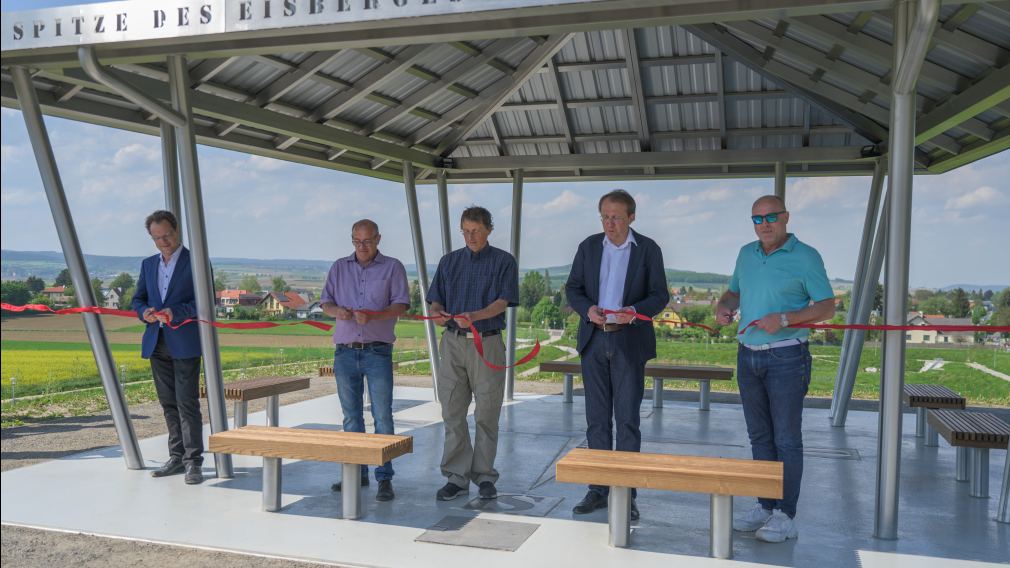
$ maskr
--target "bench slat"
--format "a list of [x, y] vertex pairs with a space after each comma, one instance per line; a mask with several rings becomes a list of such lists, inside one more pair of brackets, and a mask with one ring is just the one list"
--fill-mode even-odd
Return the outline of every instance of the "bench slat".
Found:
[[246, 426], [241, 428], [213, 434], [210, 438], [209, 451], [213, 453], [248, 455], [304, 460], [380, 465], [397, 457], [412, 452], [412, 436], [356, 433], [298, 428]]
[[783, 493], [783, 466], [781, 462], [609, 451], [576, 448], [557, 462], [556, 481], [563, 482], [668, 490], [675, 491], [774, 498], [781, 498]]
[[[224, 388], [225, 400], [248, 401], [305, 389], [309, 388], [311, 380], [307, 377], [261, 377], [225, 383]], [[206, 387], [201, 385], [200, 392], [200, 398], [207, 398]]]
[[966, 399], [943, 385], [929, 384], [906, 384], [903, 388], [903, 401], [910, 407], [942, 408], [965, 409]]
[[1010, 425], [997, 416], [990, 413], [943, 409], [931, 409], [927, 415], [927, 422], [952, 446], [971, 447], [997, 449], [1004, 449], [1010, 441]]
[[[646, 365], [645, 376], [650, 377], [668, 379], [695, 380], [730, 380], [733, 375], [733, 368], [710, 366], [676, 365], [670, 364], [654, 363]], [[581, 374], [581, 363], [573, 361], [545, 361], [540, 364], [539, 372], [553, 372], [577, 374]]]

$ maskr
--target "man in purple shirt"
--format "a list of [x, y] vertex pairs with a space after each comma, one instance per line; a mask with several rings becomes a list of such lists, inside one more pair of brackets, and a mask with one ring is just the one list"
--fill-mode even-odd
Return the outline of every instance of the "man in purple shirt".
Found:
[[[409, 293], [405, 270], [400, 260], [382, 255], [377, 249], [381, 238], [376, 222], [364, 218], [352, 225], [351, 236], [354, 253], [335, 262], [330, 269], [321, 297], [323, 312], [336, 319], [333, 336], [335, 351], [333, 368], [343, 415], [343, 430], [349, 432], [364, 432], [363, 403], [363, 390], [366, 377], [376, 434], [393, 434], [392, 401], [393, 386], [392, 357], [396, 319], [409, 308]], [[387, 462], [374, 471], [379, 487], [375, 499], [387, 502], [395, 497], [391, 482], [394, 472], [391, 462]], [[361, 465], [361, 485], [368, 486], [368, 466]], [[341, 491], [342, 481], [332, 485], [333, 491]]]

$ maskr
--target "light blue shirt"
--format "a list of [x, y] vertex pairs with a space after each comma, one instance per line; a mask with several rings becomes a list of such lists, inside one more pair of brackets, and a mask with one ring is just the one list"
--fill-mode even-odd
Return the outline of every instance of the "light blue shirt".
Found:
[[[786, 244], [766, 256], [759, 240], [746, 245], [740, 250], [729, 286], [730, 291], [740, 295], [740, 327], [772, 313], [793, 312], [807, 307], [810, 303], [831, 299], [834, 295], [820, 255], [815, 249], [799, 241], [793, 234], [789, 234]], [[758, 345], [788, 339], [806, 339], [810, 330], [787, 328], [771, 334], [752, 326], [739, 339], [743, 344]]]
[[[603, 309], [618, 310], [623, 307], [622, 303], [627, 272], [630, 259], [631, 245], [637, 245], [633, 233], [629, 230], [628, 237], [621, 246], [615, 246], [605, 234], [603, 238], [603, 249], [600, 270], [600, 294], [598, 307]], [[608, 321], [615, 321], [614, 315], [607, 316]]]
[[179, 246], [172, 254], [166, 263], [163, 256], [159, 257], [158, 270], [158, 284], [162, 302], [164, 302], [167, 295], [169, 285], [183, 246]]

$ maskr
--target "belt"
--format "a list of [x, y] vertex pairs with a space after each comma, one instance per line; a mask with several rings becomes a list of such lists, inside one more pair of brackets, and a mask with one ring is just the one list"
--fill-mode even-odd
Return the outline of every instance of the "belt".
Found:
[[[447, 330], [456, 334], [460, 336], [471, 337], [473, 336], [472, 332], [467, 328], [447, 328]], [[489, 337], [501, 334], [501, 330], [489, 330], [487, 331], [480, 332], [481, 337]]]
[[777, 348], [794, 346], [799, 345], [806, 344], [807, 341], [795, 338], [791, 338], [764, 344], [740, 344], [744, 347], [754, 351], [763, 351]]
[[626, 323], [612, 323], [598, 324], [594, 323], [593, 325], [597, 328], [605, 332], [611, 332], [618, 331], [631, 325]]
[[339, 345], [347, 348], [352, 349], [358, 350], [370, 348], [376, 346], [386, 346], [391, 345], [386, 342], [376, 341], [371, 342], [355, 342], [340, 344]]

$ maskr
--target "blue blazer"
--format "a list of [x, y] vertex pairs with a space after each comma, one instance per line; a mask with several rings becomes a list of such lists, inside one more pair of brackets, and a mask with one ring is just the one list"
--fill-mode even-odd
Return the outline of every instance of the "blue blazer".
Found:
[[[166, 298], [162, 300], [158, 283], [158, 263], [162, 261], [160, 253], [143, 260], [131, 307], [137, 312], [139, 320], [143, 321], [142, 313], [149, 307], [158, 310], [166, 307], [172, 310], [174, 324], [197, 315], [189, 250], [183, 247], [169, 283]], [[163, 334], [173, 359], [185, 359], [199, 357], [201, 353], [198, 324], [190, 323], [175, 330], [157, 323], [148, 323], [142, 339], [142, 358], [150, 358], [157, 344], [159, 331]]]
[[[652, 317], [660, 313], [670, 301], [661, 248], [651, 239], [633, 231], [636, 244], [632, 245], [622, 301], [622, 306], [633, 306], [638, 313]], [[604, 232], [586, 238], [578, 247], [566, 286], [566, 296], [574, 311], [581, 316], [577, 345], [577, 349], [581, 354], [595, 333], [605, 333], [594, 326], [588, 319], [589, 308], [598, 304], [600, 293], [599, 279], [603, 250]], [[616, 335], [623, 344], [619, 345], [631, 359], [643, 363], [656, 357], [656, 339], [653, 324], [633, 319], [633, 324]]]

